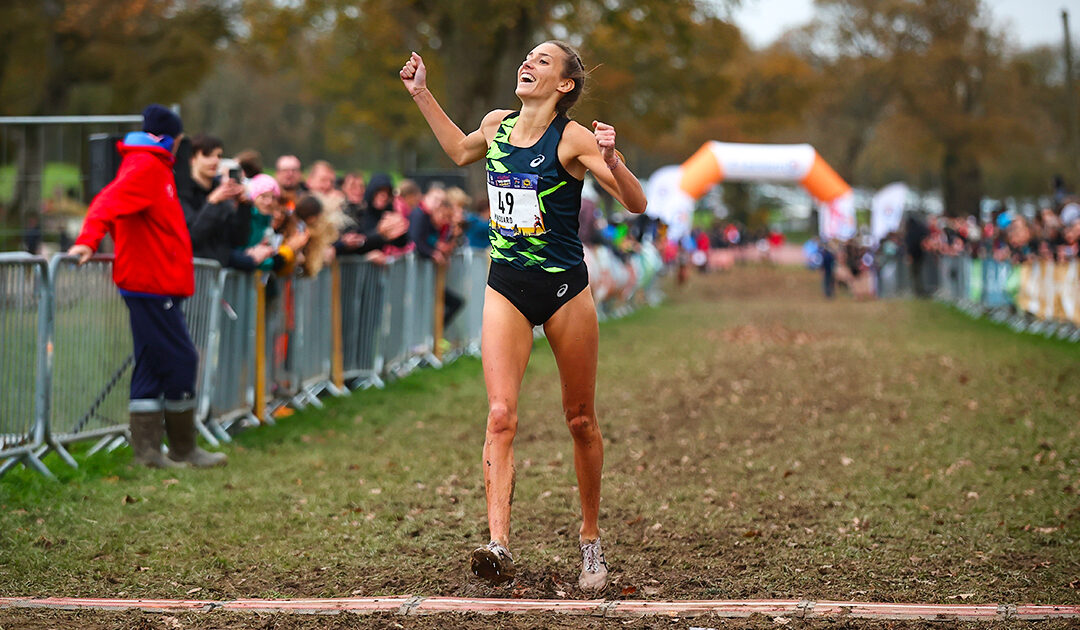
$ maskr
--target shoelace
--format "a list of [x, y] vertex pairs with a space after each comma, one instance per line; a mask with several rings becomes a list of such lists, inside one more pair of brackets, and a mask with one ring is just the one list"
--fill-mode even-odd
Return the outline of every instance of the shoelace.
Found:
[[509, 551], [509, 550], [504, 547], [498, 543], [494, 541], [490, 541], [487, 547], [494, 553], [499, 556], [508, 558], [512, 560], [512, 556]]
[[583, 555], [583, 560], [585, 571], [592, 573], [599, 571], [600, 565], [605, 563], [599, 542], [599, 540], [583, 544], [581, 547]]

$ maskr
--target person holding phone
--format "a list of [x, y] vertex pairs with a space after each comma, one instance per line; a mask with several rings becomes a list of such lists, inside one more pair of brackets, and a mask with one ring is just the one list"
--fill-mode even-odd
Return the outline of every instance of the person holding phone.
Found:
[[252, 205], [240, 180], [242, 174], [237, 164], [235, 170], [222, 170], [223, 145], [219, 138], [206, 134], [197, 134], [189, 141], [184, 141], [181, 154], [191, 151], [189, 159], [178, 159], [175, 167], [179, 198], [190, 233], [195, 257], [215, 260], [223, 266], [247, 270], [253, 269], [274, 254], [269, 247], [251, 248], [247, 244], [251, 236], [251, 219]]

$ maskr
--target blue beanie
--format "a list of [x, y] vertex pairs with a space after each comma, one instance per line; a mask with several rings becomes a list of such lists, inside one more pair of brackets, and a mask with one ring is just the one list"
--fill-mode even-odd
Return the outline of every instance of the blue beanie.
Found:
[[167, 136], [174, 139], [182, 133], [183, 129], [181, 119], [173, 111], [159, 104], [150, 104], [143, 112], [143, 131], [158, 136]]

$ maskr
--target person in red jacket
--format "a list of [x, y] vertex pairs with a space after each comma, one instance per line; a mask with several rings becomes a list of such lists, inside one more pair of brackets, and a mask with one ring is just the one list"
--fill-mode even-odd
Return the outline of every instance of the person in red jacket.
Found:
[[[129, 409], [131, 443], [137, 463], [150, 467], [209, 466], [225, 464], [226, 455], [202, 450], [196, 445], [195, 410], [195, 385], [198, 357], [179, 304], [194, 293], [194, 271], [191, 241], [178, 198], [172, 167], [183, 123], [175, 113], [155, 103], [143, 111], [143, 131], [129, 133], [117, 146], [123, 159], [115, 179], [92, 201], [78, 239], [68, 252], [80, 265], [88, 261], [107, 233], [115, 242], [113, 278], [129, 310], [135, 363], [132, 375]], [[167, 457], [161, 452], [162, 439], [167, 432], [170, 449]]]

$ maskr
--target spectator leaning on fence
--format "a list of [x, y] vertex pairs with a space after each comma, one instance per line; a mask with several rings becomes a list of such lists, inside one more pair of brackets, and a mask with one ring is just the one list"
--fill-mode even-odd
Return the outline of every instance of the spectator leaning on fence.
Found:
[[[289, 235], [279, 234], [273, 225], [280, 195], [280, 189], [276, 181], [267, 174], [258, 174], [247, 185], [248, 193], [253, 202], [250, 214], [250, 235], [248, 243], [248, 251], [258, 250], [263, 260], [256, 265], [259, 270], [273, 271], [279, 275], [289, 275], [295, 266], [298, 252], [309, 242], [307, 232], [295, 232]], [[264, 249], [268, 252], [266, 256], [262, 256]]]
[[[207, 452], [196, 446], [195, 387], [198, 355], [189, 335], [179, 301], [194, 293], [194, 273], [191, 242], [177, 195], [173, 171], [176, 141], [183, 131], [180, 117], [160, 105], [150, 105], [143, 113], [143, 132], [131, 132], [117, 145], [123, 160], [116, 177], [92, 202], [79, 237], [68, 253], [83, 263], [89, 259], [107, 232], [115, 241], [114, 279], [129, 310], [135, 361], [132, 377], [129, 408], [131, 440], [136, 462], [151, 467], [172, 467], [190, 464], [201, 468], [226, 463], [225, 454]], [[168, 458], [161, 453], [161, 442], [167, 432], [170, 447]]]

